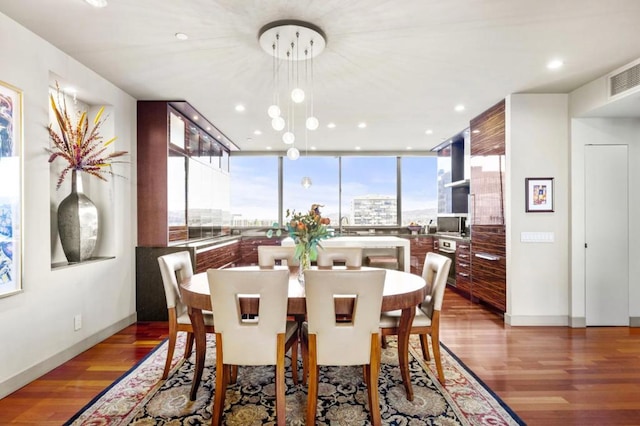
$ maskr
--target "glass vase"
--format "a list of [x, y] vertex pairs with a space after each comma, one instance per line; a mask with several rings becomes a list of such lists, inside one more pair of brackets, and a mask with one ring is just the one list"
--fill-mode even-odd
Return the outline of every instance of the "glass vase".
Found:
[[299, 263], [298, 280], [301, 284], [304, 284], [304, 271], [310, 268], [311, 264], [311, 253], [309, 249], [305, 248], [300, 255]]

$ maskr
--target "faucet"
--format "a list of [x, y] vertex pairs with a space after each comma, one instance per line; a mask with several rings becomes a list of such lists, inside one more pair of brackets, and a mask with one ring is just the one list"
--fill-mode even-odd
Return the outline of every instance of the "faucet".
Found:
[[339, 221], [339, 234], [342, 235], [343, 235], [343, 224], [346, 220], [346, 224], [349, 225], [349, 220], [348, 216], [342, 216]]

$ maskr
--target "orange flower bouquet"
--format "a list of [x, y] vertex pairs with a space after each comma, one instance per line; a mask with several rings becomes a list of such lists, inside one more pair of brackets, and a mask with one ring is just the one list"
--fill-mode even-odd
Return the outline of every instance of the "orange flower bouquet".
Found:
[[294, 240], [296, 248], [294, 257], [300, 261], [300, 270], [309, 269], [311, 261], [317, 259], [317, 247], [320, 246], [320, 241], [330, 237], [326, 225], [330, 224], [330, 219], [321, 217], [319, 208], [323, 206], [314, 203], [306, 214], [294, 212], [287, 209], [286, 216], [288, 220], [287, 229], [290, 237]]

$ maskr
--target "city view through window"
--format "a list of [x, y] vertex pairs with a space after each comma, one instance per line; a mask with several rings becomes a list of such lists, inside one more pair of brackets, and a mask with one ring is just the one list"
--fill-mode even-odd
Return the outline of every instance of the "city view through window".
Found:
[[[344, 226], [384, 226], [407, 225], [411, 222], [426, 225], [437, 217], [437, 157], [402, 157], [401, 162], [401, 177], [400, 194], [398, 194], [397, 175], [397, 157], [341, 157], [318, 156], [308, 157], [301, 156], [296, 162], [283, 158], [283, 208], [285, 216], [287, 211], [307, 211], [312, 204], [320, 204], [322, 215], [331, 219], [331, 227], [338, 228], [341, 221]], [[254, 227], [269, 226], [278, 221], [278, 158], [261, 156], [232, 156], [230, 160], [231, 190], [231, 227]], [[311, 181], [311, 186], [305, 190], [300, 181], [307, 176]], [[397, 215], [398, 197], [402, 207], [400, 224]], [[342, 202], [340, 206], [340, 190], [342, 194]]]

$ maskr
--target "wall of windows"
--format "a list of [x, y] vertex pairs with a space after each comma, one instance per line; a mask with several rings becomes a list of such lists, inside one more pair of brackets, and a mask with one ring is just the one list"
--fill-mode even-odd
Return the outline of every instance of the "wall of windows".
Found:
[[[293, 162], [285, 157], [237, 155], [232, 154], [230, 158], [232, 227], [270, 226], [278, 220], [279, 196], [282, 200], [283, 220], [287, 210], [306, 211], [313, 203], [322, 204], [322, 215], [330, 218], [332, 226], [337, 229], [342, 221], [343, 226], [405, 226], [412, 222], [427, 224], [437, 216], [437, 156], [413, 156], [401, 157], [399, 162], [397, 156], [304, 156]], [[304, 177], [309, 177], [313, 183], [307, 190], [300, 184]], [[278, 177], [282, 171], [282, 191], [280, 195]]]

